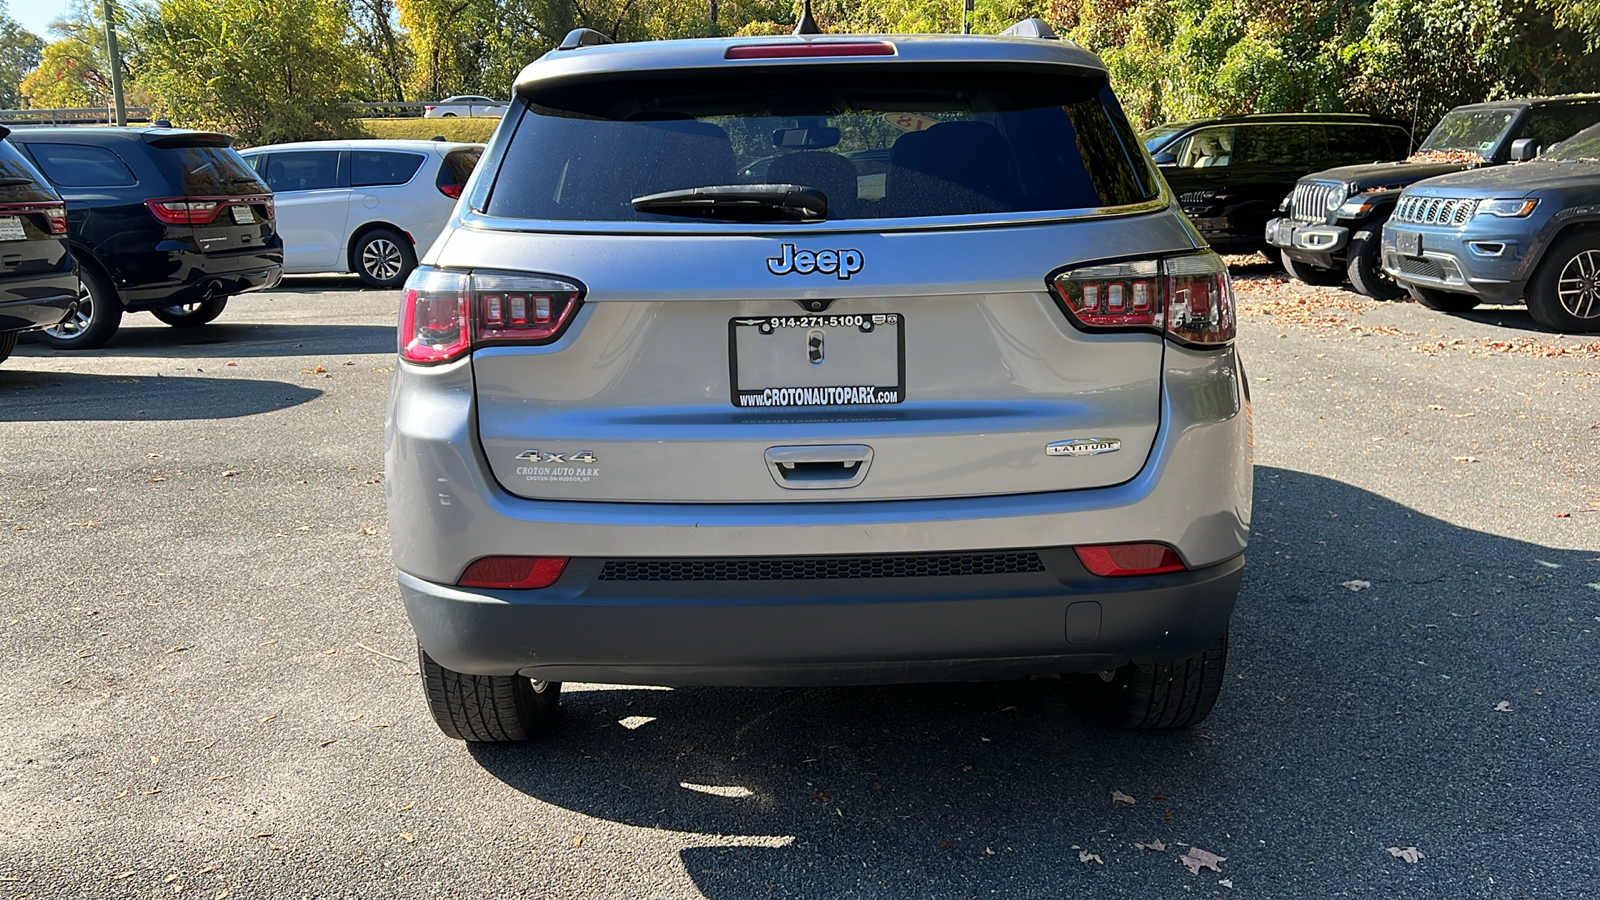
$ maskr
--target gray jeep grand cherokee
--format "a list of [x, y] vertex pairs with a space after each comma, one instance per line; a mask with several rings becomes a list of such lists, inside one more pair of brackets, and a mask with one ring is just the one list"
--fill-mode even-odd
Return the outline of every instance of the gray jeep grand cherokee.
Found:
[[470, 741], [525, 740], [549, 726], [563, 680], [672, 685], [805, 685], [996, 679], [1075, 672], [1115, 721], [1136, 728], [1186, 727], [1206, 717], [1221, 688], [1229, 621], [1242, 575], [1252, 493], [1248, 395], [1237, 354], [1231, 281], [1171, 199], [1120, 108], [1100, 60], [1030, 21], [1001, 36], [803, 36], [616, 44], [583, 30], [519, 74], [512, 102], [444, 233], [405, 288], [386, 438], [390, 519], [400, 588], [419, 642], [427, 701], [445, 734]]

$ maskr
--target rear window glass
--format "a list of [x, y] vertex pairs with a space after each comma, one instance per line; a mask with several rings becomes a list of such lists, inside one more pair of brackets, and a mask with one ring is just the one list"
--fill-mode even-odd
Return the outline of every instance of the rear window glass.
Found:
[[678, 221], [682, 218], [634, 211], [631, 199], [663, 191], [728, 184], [800, 184], [826, 193], [829, 219], [869, 219], [1098, 208], [1138, 203], [1157, 194], [1156, 176], [1145, 166], [1137, 137], [1103, 79], [1054, 69], [996, 71], [977, 67], [906, 67], [868, 72], [859, 67], [779, 67], [768, 70], [543, 86], [524, 99], [525, 109], [498, 171], [486, 209], [490, 215], [537, 219], [599, 221]]
[[1519, 130], [1517, 137], [1533, 139], [1541, 152], [1600, 121], [1600, 103], [1585, 103], [1581, 104], [1538, 107], [1531, 110]]
[[129, 186], [136, 183], [135, 176], [125, 163], [113, 152], [105, 148], [87, 145], [48, 143], [28, 143], [27, 149], [45, 175], [55, 184], [65, 187], [114, 186]]
[[398, 152], [363, 150], [356, 150], [351, 153], [351, 186], [370, 186], [401, 185], [410, 181], [425, 160], [421, 154]]
[[1402, 159], [1410, 153], [1410, 138], [1404, 131], [1397, 127], [1339, 123], [1320, 125], [1325, 141], [1325, 155], [1315, 153], [1315, 135], [1313, 135], [1313, 162], [1324, 163], [1329, 166], [1355, 164]]
[[10, 203], [55, 201], [60, 199], [39, 174], [25, 159], [19, 151], [7, 141], [0, 140], [0, 202]]
[[157, 149], [152, 151], [161, 166], [181, 183], [185, 194], [191, 196], [208, 196], [264, 193], [267, 189], [253, 168], [230, 147], [197, 146]]
[[464, 185], [470, 177], [482, 155], [482, 147], [471, 147], [450, 151], [445, 157], [437, 178], [437, 184], [442, 186], [451, 184]]
[[297, 151], [293, 152], [273, 152], [268, 155], [266, 181], [273, 192], [286, 192], [325, 189], [339, 187], [339, 151]]

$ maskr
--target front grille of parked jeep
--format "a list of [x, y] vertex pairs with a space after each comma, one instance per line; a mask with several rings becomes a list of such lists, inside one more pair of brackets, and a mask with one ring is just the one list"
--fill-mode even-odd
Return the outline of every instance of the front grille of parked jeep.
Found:
[[1345, 183], [1302, 181], [1297, 183], [1292, 196], [1292, 214], [1294, 218], [1307, 222], [1325, 222], [1330, 211], [1330, 206], [1336, 206], [1335, 200], [1342, 202], [1348, 195], [1348, 187]]
[[642, 582], [779, 581], [892, 578], [1016, 574], [1044, 572], [1045, 568], [1037, 552], [995, 552], [987, 553], [745, 558], [629, 559], [606, 561], [599, 580]]
[[1427, 197], [1405, 195], [1401, 198], [1392, 217], [1394, 221], [1403, 223], [1455, 227], [1465, 225], [1472, 217], [1479, 202], [1475, 199]]

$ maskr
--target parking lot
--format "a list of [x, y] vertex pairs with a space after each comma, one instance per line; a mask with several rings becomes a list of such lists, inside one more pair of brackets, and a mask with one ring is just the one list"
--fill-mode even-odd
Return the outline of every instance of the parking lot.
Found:
[[[1287, 282], [1265, 264], [1237, 265], [1242, 345], [1254, 398], [1256, 489], [1252, 543], [1223, 699], [1200, 729], [1177, 733], [1114, 732], [1090, 718], [1060, 681], [845, 689], [647, 689], [567, 684], [560, 731], [538, 745], [471, 747], [442, 738], [423, 705], [415, 652], [388, 561], [381, 432], [394, 349], [395, 297], [345, 280], [292, 278], [281, 289], [234, 298], [216, 324], [183, 332], [133, 314], [109, 348], [68, 356], [25, 343], [0, 371], [0, 732], [0, 896], [9, 897], [796, 897], [1584, 897], [1599, 875], [1595, 723], [1600, 715], [1600, 343], [1538, 331], [1523, 309], [1486, 309], [1458, 317]], [[1194, 847], [1223, 858], [1194, 874], [1179, 860]]]

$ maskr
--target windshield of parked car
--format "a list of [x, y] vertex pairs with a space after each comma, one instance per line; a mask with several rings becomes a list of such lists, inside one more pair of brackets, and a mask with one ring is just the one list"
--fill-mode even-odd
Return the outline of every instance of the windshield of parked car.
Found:
[[1542, 158], [1570, 161], [1600, 161], [1600, 125], [1596, 125], [1579, 132], [1561, 142]]
[[1183, 131], [1183, 126], [1179, 125], [1158, 126], [1158, 127], [1145, 131], [1141, 136], [1143, 143], [1147, 150], [1153, 153], [1158, 151], [1175, 135]]
[[792, 67], [670, 76], [537, 86], [523, 99], [521, 116], [486, 203], [490, 215], [551, 220], [673, 221], [661, 213], [635, 209], [633, 199], [666, 191], [739, 184], [797, 184], [826, 194], [829, 219], [866, 219], [1095, 208], [1128, 205], [1155, 197], [1160, 184], [1139, 153], [1136, 137], [1102, 76], [1038, 69], [1024, 73], [983, 67], [903, 68], [864, 75], [860, 67], [808, 67], [802, 80]]
[[1483, 159], [1490, 156], [1515, 119], [1518, 111], [1513, 108], [1503, 109], [1457, 110], [1449, 113], [1431, 131], [1418, 150], [1417, 156], [1458, 152], [1472, 153]]

